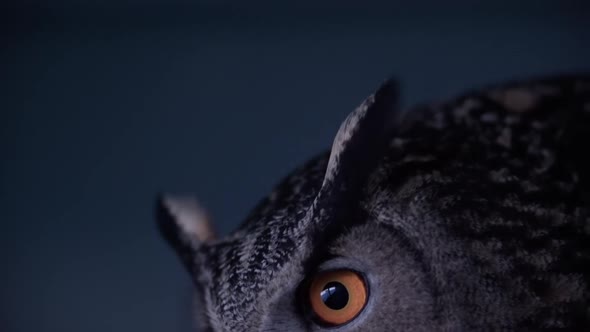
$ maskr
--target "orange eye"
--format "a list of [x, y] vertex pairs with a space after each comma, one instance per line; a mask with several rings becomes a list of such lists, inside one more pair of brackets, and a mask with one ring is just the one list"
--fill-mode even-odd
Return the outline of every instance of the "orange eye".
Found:
[[313, 313], [322, 323], [330, 325], [341, 325], [349, 322], [355, 318], [363, 309], [367, 301], [367, 288], [363, 277], [356, 272], [349, 270], [335, 270], [321, 273], [315, 276], [311, 282], [309, 290], [309, 300]]

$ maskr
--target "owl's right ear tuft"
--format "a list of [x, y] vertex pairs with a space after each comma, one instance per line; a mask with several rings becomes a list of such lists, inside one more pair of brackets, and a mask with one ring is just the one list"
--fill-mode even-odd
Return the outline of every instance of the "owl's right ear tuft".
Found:
[[215, 234], [211, 224], [207, 215], [195, 198], [188, 196], [174, 196], [161, 194], [156, 198], [155, 207], [155, 215], [159, 230], [161, 234], [170, 245], [174, 249], [185, 265], [191, 272], [194, 264], [195, 254], [198, 248], [215, 238]]
[[402, 116], [398, 103], [399, 95], [398, 83], [393, 79], [387, 79], [379, 88], [351, 113], [347, 117], [341, 125], [334, 139], [323, 185], [334, 183], [351, 187], [362, 185], [372, 170], [383, 156], [388, 146], [389, 141], [397, 127]]

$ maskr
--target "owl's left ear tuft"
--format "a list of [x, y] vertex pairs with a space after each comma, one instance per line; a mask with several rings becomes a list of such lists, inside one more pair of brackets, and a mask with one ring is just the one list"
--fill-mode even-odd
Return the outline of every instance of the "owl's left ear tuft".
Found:
[[207, 215], [195, 198], [188, 196], [159, 195], [156, 199], [155, 206], [155, 216], [161, 234], [177, 253], [187, 268], [192, 269], [193, 261], [195, 255], [195, 251], [204, 244], [215, 239], [215, 233], [211, 223]]

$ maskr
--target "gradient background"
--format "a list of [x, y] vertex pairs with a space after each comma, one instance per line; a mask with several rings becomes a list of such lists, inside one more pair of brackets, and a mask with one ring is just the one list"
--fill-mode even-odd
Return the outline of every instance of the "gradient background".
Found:
[[468, 1], [365, 1], [363, 6], [351, 1], [302, 1], [279, 5], [272, 1], [251, 1], [238, 7], [222, 1], [104, 0], [99, 2], [59, 0], [46, 2], [4, 1], [0, 8], [0, 158], [0, 332], [190, 331], [190, 281], [173, 253], [158, 236], [151, 216], [153, 195], [160, 190], [196, 193], [214, 217], [219, 230], [224, 234], [236, 226], [255, 203], [289, 170], [329, 145], [342, 119], [386, 77], [395, 74], [403, 84], [404, 105], [445, 97], [478, 85], [532, 75], [590, 69], [590, 8], [587, 1], [480, 1], [477, 6]]

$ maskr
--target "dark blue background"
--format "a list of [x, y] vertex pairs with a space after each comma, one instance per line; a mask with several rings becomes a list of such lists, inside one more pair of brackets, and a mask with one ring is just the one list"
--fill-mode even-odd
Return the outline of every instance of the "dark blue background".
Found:
[[222, 234], [232, 229], [258, 200], [289, 170], [329, 145], [342, 119], [388, 75], [396, 75], [404, 86], [404, 105], [449, 96], [470, 87], [507, 79], [590, 68], [590, 10], [584, 1], [542, 1], [482, 2], [475, 6], [468, 1], [363, 2], [329, 1], [319, 5], [310, 0], [281, 6], [271, 1], [256, 1], [234, 7], [225, 2], [156, 1], [105, 1], [95, 4], [64, 0], [44, 3], [16, 1], [1, 6], [0, 91], [0, 168], [0, 332], [68, 331], [189, 331], [190, 281], [172, 252], [157, 235], [151, 213], [154, 194], [160, 190], [194, 192], [208, 208]]

